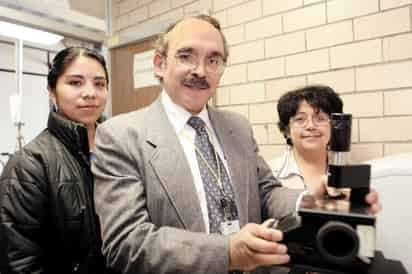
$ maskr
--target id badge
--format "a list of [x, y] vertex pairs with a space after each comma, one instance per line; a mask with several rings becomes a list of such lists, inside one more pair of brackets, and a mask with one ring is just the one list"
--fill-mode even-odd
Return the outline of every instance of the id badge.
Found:
[[223, 235], [229, 235], [235, 233], [237, 233], [240, 229], [239, 220], [232, 220], [230, 221], [226, 221], [221, 223], [220, 226], [220, 230]]

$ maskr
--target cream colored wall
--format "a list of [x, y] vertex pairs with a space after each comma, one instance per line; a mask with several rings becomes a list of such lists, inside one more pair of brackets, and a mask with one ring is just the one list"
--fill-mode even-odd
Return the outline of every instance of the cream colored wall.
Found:
[[281, 94], [296, 87], [311, 84], [328, 84], [341, 94], [345, 104], [344, 109], [354, 115], [352, 152], [354, 160], [365, 160], [412, 150], [412, 0], [289, 0], [285, 1], [263, 0], [200, 0], [196, 1], [180, 0], [112, 0], [114, 34], [132, 32], [139, 33], [147, 31], [154, 23], [177, 19], [189, 14], [209, 12], [221, 21], [230, 49], [229, 63], [221, 82], [215, 101], [219, 108], [236, 111], [246, 116], [251, 122], [263, 156], [267, 159], [277, 156], [284, 150], [284, 141], [276, 126], [276, 103]]
[[277, 100], [282, 93], [296, 87], [311, 84], [328, 84], [343, 96], [344, 110], [354, 115], [352, 156], [353, 160], [364, 160], [412, 150], [412, 36], [411, 21], [412, 0], [332, 0], [326, 1], [290, 0], [284, 1], [262, 0], [245, 1], [239, 0], [222, 1], [214, 0], [212, 14], [220, 20], [230, 46], [230, 61], [217, 94], [216, 102], [219, 107], [235, 111], [245, 115], [251, 121], [263, 156], [268, 159], [278, 155], [284, 150], [284, 140], [276, 128], [277, 116], [275, 112]]
[[197, 0], [111, 0], [112, 4], [112, 16], [113, 32], [120, 35], [132, 32], [150, 32], [150, 28], [160, 25], [164, 22], [168, 23], [179, 19], [184, 16], [196, 14], [203, 12], [209, 8], [209, 5], [204, 6], [205, 1]]

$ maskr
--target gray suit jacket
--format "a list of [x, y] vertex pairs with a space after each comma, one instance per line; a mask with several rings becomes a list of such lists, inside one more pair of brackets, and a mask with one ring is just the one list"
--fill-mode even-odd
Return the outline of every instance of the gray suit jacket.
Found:
[[[209, 273], [218, 274], [228, 273], [229, 237], [215, 234], [206, 234], [200, 207], [190, 169], [184, 151], [159, 99], [155, 103], [144, 109], [117, 116], [99, 126], [96, 137], [96, 158], [92, 169], [95, 176], [95, 199], [96, 209], [101, 221], [103, 242], [103, 252], [110, 266], [124, 273], [141, 274], [145, 273], [158, 274], [168, 273], [191, 274]], [[262, 216], [281, 217], [294, 210], [298, 193], [284, 188], [274, 178], [268, 166], [260, 156], [248, 121], [239, 115], [209, 108], [210, 119], [222, 148], [229, 167], [241, 226], [249, 222], [262, 223]]]

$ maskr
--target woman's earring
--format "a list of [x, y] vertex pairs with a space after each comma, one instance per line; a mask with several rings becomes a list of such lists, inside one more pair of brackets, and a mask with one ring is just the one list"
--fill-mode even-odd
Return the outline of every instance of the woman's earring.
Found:
[[58, 108], [56, 102], [54, 101], [56, 100], [50, 99], [50, 104], [49, 102], [50, 106], [50, 110], [53, 112], [58, 112]]

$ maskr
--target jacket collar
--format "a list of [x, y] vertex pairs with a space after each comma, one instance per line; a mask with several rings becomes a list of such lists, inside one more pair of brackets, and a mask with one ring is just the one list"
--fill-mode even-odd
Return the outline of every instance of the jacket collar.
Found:
[[[168, 118], [160, 98], [158, 98], [147, 110], [146, 120], [148, 125], [146, 142], [150, 144], [153, 148], [153, 152], [152, 157], [149, 161], [163, 185], [185, 228], [194, 231], [204, 231], [205, 226], [202, 218], [198, 218], [198, 215], [201, 211], [189, 165], [188, 165], [186, 157], [171, 123]], [[226, 158], [230, 172], [233, 185], [236, 196], [236, 203], [238, 207], [239, 218], [242, 225], [247, 222], [248, 210], [248, 204], [243, 201], [248, 201], [248, 189], [244, 186], [246, 178], [250, 177], [247, 173], [247, 160], [237, 151], [242, 145], [242, 140], [235, 135], [231, 121], [224, 118], [220, 111], [213, 108], [214, 107], [207, 106], [210, 122], [214, 129], [219, 142]], [[181, 199], [182, 188], [187, 195], [185, 199]]]
[[88, 163], [89, 163], [88, 157], [89, 151], [88, 137], [87, 128], [83, 125], [72, 121], [55, 112], [50, 112], [48, 120], [48, 130], [61, 142], [72, 152], [76, 155], [80, 154], [81, 157]]

